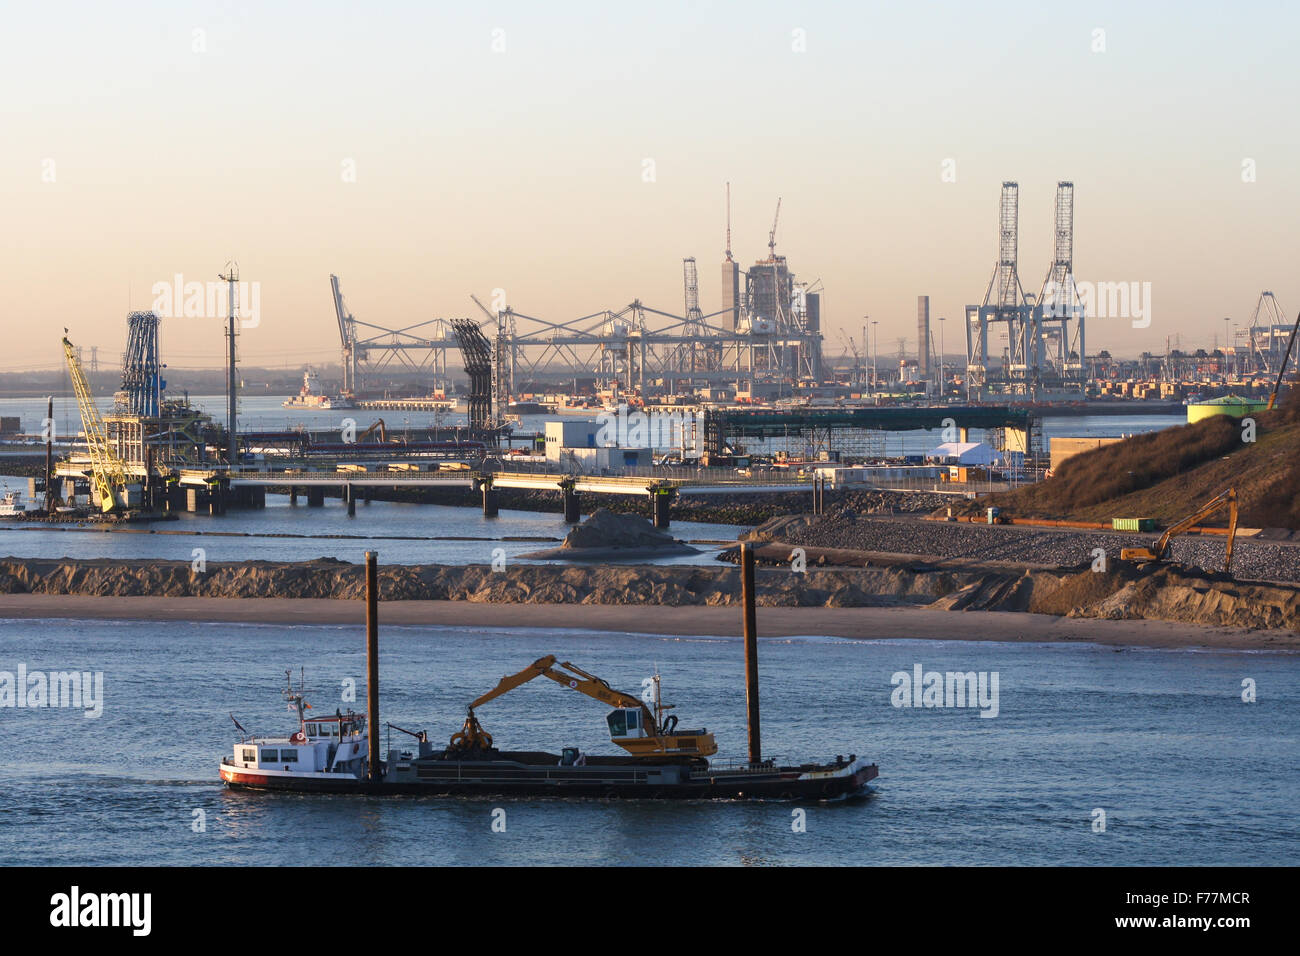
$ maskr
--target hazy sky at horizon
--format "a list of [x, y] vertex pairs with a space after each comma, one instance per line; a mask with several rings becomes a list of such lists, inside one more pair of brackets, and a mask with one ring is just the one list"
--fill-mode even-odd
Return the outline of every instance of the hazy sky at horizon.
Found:
[[[0, 189], [3, 370], [56, 366], [62, 329], [112, 363], [123, 347], [128, 308], [149, 309], [157, 281], [214, 279], [231, 255], [260, 290], [260, 324], [240, 339], [247, 365], [337, 361], [337, 336], [327, 278], [334, 271], [357, 318], [392, 327], [438, 316], [477, 315], [469, 293], [486, 300], [500, 287], [515, 310], [559, 321], [631, 302], [682, 312], [681, 258], [697, 257], [705, 312], [718, 309], [727, 179], [733, 194], [733, 251], [743, 266], [764, 255], [777, 196], [783, 197], [777, 245], [801, 280], [822, 279], [828, 354], [840, 354], [839, 327], [858, 335], [864, 313], [877, 320], [881, 353], [915, 347], [916, 295], [929, 293], [950, 354], [958, 353], [962, 306], [981, 300], [996, 258], [998, 193], [1004, 178], [1020, 182], [1020, 276], [1035, 293], [1050, 262], [1053, 191], [1059, 178], [1076, 183], [1076, 275], [1080, 280], [1151, 282], [1151, 327], [1140, 331], [1119, 318], [1091, 323], [1088, 346], [1130, 356], [1180, 335], [1185, 348], [1222, 340], [1225, 316], [1247, 322], [1261, 289], [1271, 289], [1290, 313], [1300, 308], [1300, 282], [1286, 225], [1300, 210], [1300, 133], [1293, 118], [1300, 80], [1292, 55], [1300, 14], [1285, 3], [896, 4], [738, 3], [257, 4], [150, 2], [9, 5], [0, 39]], [[215, 319], [165, 319], [163, 359], [174, 366], [221, 365], [221, 323]], [[1105, 52], [1093, 52], [1095, 29], [1105, 30]], [[955, 162], [956, 182], [940, 177], [947, 159]], [[1255, 161], [1255, 182], [1242, 181], [1246, 159]]]

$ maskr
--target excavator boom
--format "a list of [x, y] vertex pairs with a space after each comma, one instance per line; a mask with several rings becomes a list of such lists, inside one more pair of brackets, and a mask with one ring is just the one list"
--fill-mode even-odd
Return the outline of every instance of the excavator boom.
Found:
[[[563, 686], [605, 703], [616, 710], [610, 717], [612, 741], [637, 756], [682, 755], [696, 757], [713, 755], [717, 750], [713, 735], [704, 730], [674, 733], [678, 718], [670, 717], [661, 722], [641, 698], [613, 689], [607, 682], [569, 662], [562, 662], [557, 668], [555, 655], [546, 655], [517, 673], [503, 677], [495, 687], [470, 703], [464, 727], [450, 739], [450, 750], [491, 749], [493, 739], [480, 725], [474, 713], [475, 709], [542, 675]], [[671, 709], [671, 705], [656, 705], [659, 711]]]

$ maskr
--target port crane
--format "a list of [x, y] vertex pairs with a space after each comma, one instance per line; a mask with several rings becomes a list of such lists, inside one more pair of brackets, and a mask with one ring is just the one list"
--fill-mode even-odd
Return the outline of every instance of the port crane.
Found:
[[1151, 548], [1125, 548], [1121, 550], [1121, 559], [1142, 562], [1163, 561], [1167, 556], [1172, 539], [1192, 527], [1198, 522], [1222, 510], [1227, 510], [1229, 517], [1224, 568], [1225, 573], [1230, 573], [1238, 515], [1237, 495], [1234, 488], [1230, 487], [1209, 501], [1194, 513], [1180, 520], [1168, 528]]
[[839, 334], [853, 356], [854, 360], [852, 384], [856, 386], [862, 384], [862, 364], [860, 355], [852, 336], [847, 335], [841, 328]]
[[496, 686], [470, 703], [464, 727], [450, 738], [449, 751], [458, 752], [488, 751], [492, 749], [492, 736], [482, 728], [475, 714], [475, 709], [540, 676], [546, 677], [565, 687], [579, 692], [616, 708], [606, 718], [612, 742], [635, 756], [654, 757], [674, 756], [706, 757], [718, 752], [714, 736], [706, 730], [677, 731], [677, 715], [663, 715], [674, 706], [662, 703], [658, 674], [654, 676], [654, 710], [640, 698], [611, 688], [607, 682], [568, 662], [561, 662], [557, 668], [555, 655], [546, 655], [516, 674], [504, 676]]
[[105, 427], [96, 407], [89, 385], [77, 356], [76, 348], [67, 337], [67, 328], [62, 343], [78, 403], [84, 432], [92, 464], [92, 477], [100, 497], [100, 506], [105, 513], [115, 511], [125, 503], [120, 496], [126, 481], [124, 465], [113, 451], [108, 439]]

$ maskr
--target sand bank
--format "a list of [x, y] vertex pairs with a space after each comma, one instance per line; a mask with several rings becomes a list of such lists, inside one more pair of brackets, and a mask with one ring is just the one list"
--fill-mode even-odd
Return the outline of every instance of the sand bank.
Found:
[[[765, 607], [758, 610], [759, 637], [827, 636], [864, 639], [1087, 643], [1165, 648], [1197, 647], [1248, 650], [1300, 650], [1300, 634], [1287, 631], [1198, 626], [1164, 621], [1075, 619], [1031, 614], [982, 611], [957, 612], [908, 607], [844, 608], [816, 607]], [[647, 608], [635, 605], [498, 604], [419, 600], [386, 602], [380, 608], [381, 624], [506, 628], [578, 629], [616, 633], [644, 633], [689, 636], [739, 635], [741, 622], [738, 608], [688, 606]], [[0, 619], [78, 619], [227, 622], [265, 624], [348, 624], [363, 628], [363, 602], [327, 599], [160, 597], [106, 597], [75, 595], [0, 594]]]

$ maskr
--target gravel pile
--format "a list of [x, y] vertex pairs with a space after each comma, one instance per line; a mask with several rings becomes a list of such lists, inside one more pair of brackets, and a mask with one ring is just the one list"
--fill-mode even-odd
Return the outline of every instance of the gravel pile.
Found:
[[[1160, 535], [1078, 531], [935, 521], [908, 521], [873, 519], [847, 510], [831, 512], [803, 527], [796, 525], [780, 539], [798, 545], [1018, 563], [1031, 565], [1073, 567], [1093, 560], [1093, 549], [1104, 548], [1110, 560], [1117, 560], [1123, 547], [1149, 547]], [[1238, 578], [1295, 582], [1300, 580], [1300, 546], [1238, 538], [1234, 547], [1233, 574]], [[1225, 547], [1224, 537], [1183, 536], [1173, 541], [1170, 559], [1210, 571], [1222, 570]]]

